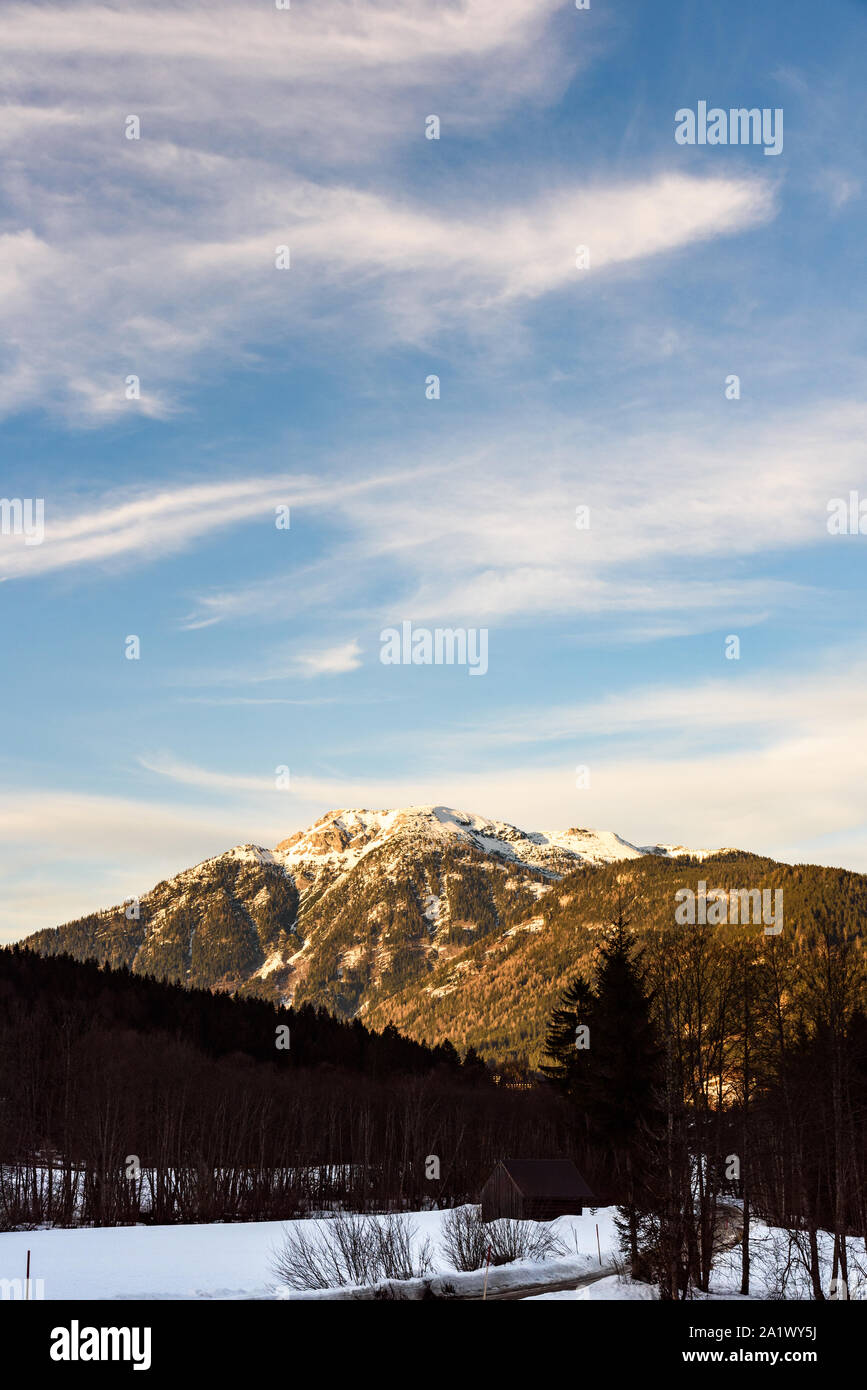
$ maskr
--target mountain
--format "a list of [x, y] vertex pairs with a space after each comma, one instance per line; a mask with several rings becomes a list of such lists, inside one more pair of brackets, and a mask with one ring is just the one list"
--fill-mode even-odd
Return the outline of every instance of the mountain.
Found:
[[322, 869], [326, 864], [342, 872], [354, 867], [362, 857], [391, 843], [403, 842], [418, 846], [424, 843], [442, 846], [461, 844], [547, 871], [560, 872], [573, 868], [577, 862], [603, 863], [653, 853], [664, 855], [690, 853], [686, 848], [664, 845], [637, 847], [614, 833], [575, 828], [560, 832], [525, 832], [506, 822], [494, 821], [441, 806], [422, 806], [388, 811], [344, 810], [330, 812], [313, 826], [278, 844], [274, 853], [292, 872]]
[[140, 899], [29, 937], [29, 944], [45, 955], [65, 951], [80, 959], [96, 959], [192, 986], [262, 994], [280, 1003], [313, 999], [345, 1015], [498, 928], [521, 920], [552, 884], [574, 869], [653, 855], [669, 857], [687, 852], [672, 846], [637, 847], [613, 833], [580, 829], [544, 834], [442, 807], [427, 806], [383, 811], [337, 810], [270, 849], [250, 844], [240, 845], [156, 885]]
[[671, 924], [675, 889], [705, 876], [711, 885], [742, 887], [787, 885], [786, 909], [832, 892], [825, 880], [835, 874], [834, 898], [867, 909], [864, 877], [833, 870], [787, 866], [738, 851], [696, 851], [668, 844], [637, 846], [612, 832], [576, 828], [543, 834], [437, 805], [382, 811], [336, 810], [271, 848], [242, 844], [158, 884], [137, 903], [115, 907], [31, 936], [26, 943], [44, 955], [66, 953], [184, 984], [300, 1006], [308, 1001], [380, 1029], [391, 1021], [408, 1036], [433, 1042], [449, 1037], [459, 1046], [473, 1045], [492, 1057], [526, 1054], [538, 1060], [549, 1010], [568, 977], [591, 956], [596, 939], [624, 896], [638, 904], [638, 928]]

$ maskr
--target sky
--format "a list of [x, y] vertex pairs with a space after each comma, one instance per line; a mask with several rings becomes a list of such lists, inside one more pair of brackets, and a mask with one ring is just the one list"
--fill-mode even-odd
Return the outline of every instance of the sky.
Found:
[[[327, 0], [37, 4], [5, 4], [0, 36], [0, 492], [45, 511], [42, 539], [7, 514], [0, 537], [4, 734], [0, 756], [0, 939], [9, 940], [144, 892], [158, 880], [238, 843], [273, 844], [335, 808], [444, 804], [534, 829], [611, 828], [633, 842], [736, 848], [867, 871], [867, 729], [863, 535], [828, 530], [835, 499], [867, 499], [865, 360], [865, 4], [591, 2], [589, 9], [543, 0]], [[678, 113], [700, 107], [775, 112], [783, 145], [677, 142]], [[484, 631], [488, 666], [382, 662], [385, 631]]]

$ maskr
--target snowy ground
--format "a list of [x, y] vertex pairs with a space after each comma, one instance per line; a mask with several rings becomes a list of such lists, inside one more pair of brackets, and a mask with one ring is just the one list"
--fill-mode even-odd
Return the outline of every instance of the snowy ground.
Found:
[[[271, 1268], [273, 1251], [281, 1245], [284, 1222], [40, 1230], [0, 1234], [0, 1280], [24, 1279], [27, 1249], [31, 1250], [31, 1278], [44, 1280], [44, 1299], [245, 1299], [286, 1297], [289, 1291], [280, 1289]], [[489, 1290], [516, 1284], [579, 1277], [599, 1267], [596, 1246], [596, 1224], [598, 1220], [603, 1262], [617, 1245], [611, 1209], [601, 1209], [595, 1214], [562, 1218], [551, 1225], [569, 1252], [567, 1257], [539, 1264], [515, 1264], [490, 1273]], [[437, 1275], [459, 1284], [463, 1293], [474, 1294], [478, 1274], [456, 1276], [440, 1248], [441, 1211], [410, 1214], [419, 1244], [429, 1237]], [[319, 1222], [291, 1222], [291, 1226], [315, 1227]], [[306, 1297], [293, 1291], [291, 1297]]]
[[656, 1290], [646, 1284], [634, 1283], [630, 1280], [616, 1275], [609, 1275], [591, 1284], [575, 1290], [560, 1290], [555, 1292], [532, 1295], [523, 1301], [562, 1301], [595, 1300], [639, 1301], [654, 1300], [657, 1296]]
[[[31, 1250], [31, 1278], [37, 1282], [33, 1295], [47, 1299], [316, 1299], [347, 1295], [331, 1291], [304, 1293], [280, 1287], [271, 1267], [274, 1251], [281, 1245], [284, 1227], [282, 1222], [42, 1230], [0, 1234], [0, 1289], [7, 1289], [3, 1281], [24, 1279], [27, 1249]], [[595, 1229], [598, 1223], [604, 1277], [582, 1288], [541, 1294], [529, 1300], [585, 1301], [653, 1299], [656, 1291], [610, 1273], [618, 1249], [612, 1207], [550, 1223], [567, 1253], [542, 1263], [522, 1262], [489, 1271], [488, 1294], [516, 1287], [584, 1278], [600, 1270]], [[802, 1260], [790, 1257], [788, 1233], [755, 1223], [752, 1241], [752, 1297], [797, 1299], [810, 1298], [810, 1287]], [[436, 1294], [451, 1291], [465, 1297], [481, 1296], [484, 1273], [456, 1274], [440, 1247], [442, 1212], [421, 1212], [407, 1218], [416, 1229], [418, 1246], [428, 1237], [432, 1249]], [[740, 1297], [740, 1250], [736, 1248], [719, 1257], [710, 1296], [728, 1299]], [[867, 1261], [862, 1240], [850, 1242], [850, 1297], [867, 1300]], [[831, 1275], [831, 1238], [820, 1232], [824, 1288], [828, 1295]], [[404, 1290], [410, 1297], [422, 1297], [423, 1285]], [[290, 1223], [314, 1229], [320, 1222]]]
[[[750, 1299], [808, 1300], [812, 1298], [812, 1288], [804, 1258], [792, 1244], [789, 1232], [754, 1221], [751, 1229], [750, 1250]], [[629, 1278], [612, 1275], [581, 1289], [535, 1295], [534, 1300], [581, 1301], [655, 1299], [658, 1293], [648, 1285], [633, 1283]], [[708, 1294], [699, 1297], [731, 1300], [740, 1299], [741, 1267], [741, 1247], [736, 1246], [717, 1256]], [[849, 1297], [853, 1300], [867, 1300], [867, 1255], [864, 1241], [850, 1237], [848, 1243], [849, 1267]], [[827, 1298], [835, 1294], [831, 1287], [833, 1240], [829, 1234], [820, 1231], [818, 1238], [823, 1288]]]

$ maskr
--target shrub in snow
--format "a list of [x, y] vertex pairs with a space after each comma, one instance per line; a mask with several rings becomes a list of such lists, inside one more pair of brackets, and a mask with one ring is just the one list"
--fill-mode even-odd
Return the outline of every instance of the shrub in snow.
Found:
[[482, 1219], [480, 1207], [454, 1207], [443, 1216], [440, 1239], [443, 1249], [456, 1269], [481, 1269], [488, 1254], [488, 1233]]
[[429, 1241], [425, 1240], [414, 1259], [413, 1248], [416, 1229], [400, 1216], [392, 1214], [382, 1217], [340, 1213], [310, 1230], [307, 1223], [284, 1227], [285, 1240], [273, 1263], [273, 1272], [283, 1282], [298, 1289], [324, 1289], [336, 1287], [373, 1285], [387, 1279], [403, 1280], [423, 1277], [431, 1272], [432, 1264]]
[[487, 1229], [491, 1252], [491, 1264], [502, 1265], [517, 1260], [541, 1261], [565, 1253], [565, 1248], [550, 1229], [544, 1225], [533, 1222], [502, 1218], [488, 1223]]
[[467, 1271], [482, 1268], [490, 1258], [491, 1265], [502, 1265], [518, 1260], [538, 1261], [566, 1253], [565, 1248], [548, 1227], [532, 1222], [503, 1218], [487, 1223], [482, 1222], [480, 1207], [466, 1206], [450, 1210], [442, 1220], [442, 1243], [444, 1251], [456, 1269]]
[[424, 1277], [432, 1272], [433, 1264], [429, 1240], [426, 1238], [417, 1255], [413, 1258], [413, 1247], [417, 1228], [409, 1224], [407, 1219], [391, 1214], [383, 1218], [375, 1218], [377, 1243], [376, 1250], [380, 1279], [390, 1279], [405, 1280]]
[[469, 1271], [479, 1269], [485, 1264], [488, 1246], [487, 1230], [481, 1220], [480, 1207], [464, 1206], [447, 1211], [442, 1220], [441, 1231], [441, 1242], [443, 1250], [456, 1270]]

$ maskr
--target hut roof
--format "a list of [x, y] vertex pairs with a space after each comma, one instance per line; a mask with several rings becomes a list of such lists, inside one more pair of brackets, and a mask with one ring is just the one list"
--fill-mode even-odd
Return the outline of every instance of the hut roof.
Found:
[[527, 1198], [545, 1198], [557, 1200], [581, 1199], [585, 1204], [594, 1202], [595, 1198], [584, 1178], [571, 1160], [524, 1160], [502, 1159], [501, 1165], [521, 1193]]

